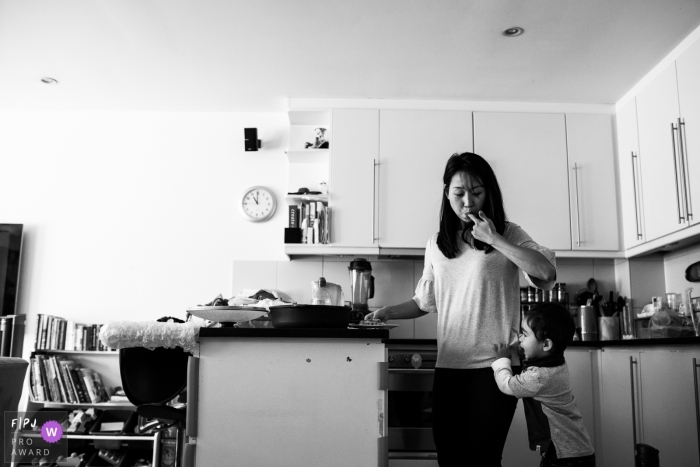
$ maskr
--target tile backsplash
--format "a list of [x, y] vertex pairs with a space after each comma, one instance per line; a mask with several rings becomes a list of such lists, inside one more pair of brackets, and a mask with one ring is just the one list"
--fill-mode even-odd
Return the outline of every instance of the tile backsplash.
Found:
[[[234, 294], [240, 293], [243, 289], [258, 289], [269, 288], [276, 289], [288, 294], [296, 303], [311, 303], [311, 282], [322, 276], [329, 282], [337, 284], [341, 287], [348, 301], [350, 283], [348, 266], [355, 256], [309, 256], [287, 261], [233, 261], [232, 289]], [[412, 298], [417, 284], [422, 274], [424, 264], [422, 258], [396, 259], [381, 258], [369, 256], [375, 280], [375, 294], [368, 304], [373, 309], [406, 301]], [[557, 282], [565, 282], [572, 302], [576, 291], [584, 287], [591, 276], [597, 280], [599, 292], [606, 296], [611, 290], [615, 291], [615, 267], [613, 259], [579, 259], [568, 258], [557, 260]], [[433, 315], [416, 320], [407, 320], [391, 332], [391, 338], [421, 338], [430, 334], [426, 328], [435, 325], [437, 316]], [[521, 286], [526, 286], [527, 282], [521, 273]]]

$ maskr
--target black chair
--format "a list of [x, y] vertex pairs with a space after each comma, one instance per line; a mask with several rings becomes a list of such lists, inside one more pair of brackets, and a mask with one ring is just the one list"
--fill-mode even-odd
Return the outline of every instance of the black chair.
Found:
[[187, 386], [188, 366], [188, 361], [190, 354], [179, 347], [173, 348], [157, 348], [153, 350], [138, 347], [120, 349], [119, 362], [123, 389], [129, 401], [135, 405], [137, 414], [144, 418], [151, 421], [144, 425], [140, 425], [137, 429], [140, 434], [147, 431], [162, 430], [174, 425], [184, 429], [186, 417], [186, 404], [166, 405], [182, 393]]

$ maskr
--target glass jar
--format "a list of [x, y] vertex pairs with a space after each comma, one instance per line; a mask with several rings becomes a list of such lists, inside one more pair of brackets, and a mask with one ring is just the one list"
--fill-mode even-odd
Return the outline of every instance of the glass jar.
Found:
[[558, 283], [557, 293], [558, 295], [558, 301], [562, 303], [568, 303], [568, 295], [566, 291], [566, 283], [561, 282], [563, 283]]
[[520, 287], [520, 301], [524, 303], [525, 303], [529, 301], [528, 296], [528, 288], [526, 287]]
[[531, 303], [535, 303], [536, 301], [536, 296], [535, 287], [531, 286], [528, 286], [527, 291], [528, 289], [528, 302]]
[[543, 293], [543, 289], [537, 288], [536, 289], [536, 302], [538, 303], [542, 303], [544, 300]]

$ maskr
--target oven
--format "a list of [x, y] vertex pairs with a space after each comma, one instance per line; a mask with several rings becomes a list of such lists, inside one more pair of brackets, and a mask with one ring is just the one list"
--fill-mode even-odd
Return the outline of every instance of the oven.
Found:
[[389, 467], [437, 467], [437, 454], [432, 435], [432, 391], [437, 351], [437, 344], [430, 343], [425, 345], [408, 344], [400, 345], [388, 344], [388, 421]]

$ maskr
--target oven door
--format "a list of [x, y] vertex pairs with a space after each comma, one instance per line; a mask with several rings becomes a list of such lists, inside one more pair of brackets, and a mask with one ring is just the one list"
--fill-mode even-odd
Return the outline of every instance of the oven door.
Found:
[[432, 434], [432, 392], [435, 369], [395, 369], [389, 368], [388, 389], [389, 463], [391, 467], [408, 466], [428, 466], [437, 465], [437, 456]]

